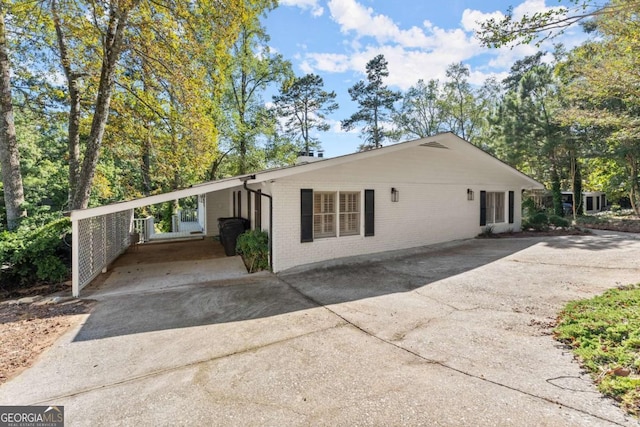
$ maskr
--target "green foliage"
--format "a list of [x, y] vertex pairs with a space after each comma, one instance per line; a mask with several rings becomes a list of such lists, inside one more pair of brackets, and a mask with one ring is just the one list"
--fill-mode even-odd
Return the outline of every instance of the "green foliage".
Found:
[[494, 226], [492, 225], [488, 225], [484, 227], [482, 232], [479, 235], [479, 237], [484, 237], [486, 238], [495, 236], [494, 230]]
[[320, 145], [318, 138], [313, 136], [313, 130], [328, 131], [330, 126], [326, 119], [326, 115], [338, 109], [338, 105], [335, 101], [336, 92], [328, 92], [323, 89], [324, 81], [320, 76], [313, 74], [306, 75], [283, 83], [281, 87], [281, 94], [273, 97], [276, 113], [284, 120], [285, 132], [292, 140], [299, 142], [301, 148], [306, 152]]
[[352, 130], [360, 123], [364, 124], [361, 135], [365, 142], [359, 148], [363, 151], [381, 147], [384, 140], [393, 136], [393, 132], [384, 129], [383, 125], [394, 109], [394, 103], [401, 98], [401, 93], [390, 90], [383, 82], [383, 78], [389, 76], [387, 60], [381, 53], [368, 62], [366, 66], [367, 82], [361, 80], [348, 89], [351, 99], [359, 104], [359, 110], [341, 122], [342, 128], [347, 131]]
[[5, 289], [11, 289], [24, 286], [28, 286], [40, 281], [57, 283], [69, 277], [70, 261], [70, 245], [66, 242], [70, 239], [71, 227], [69, 218], [61, 218], [42, 226], [33, 229], [24, 225], [14, 232], [0, 232], [0, 257], [3, 261], [0, 272], [0, 286]]
[[561, 311], [555, 333], [556, 339], [570, 346], [586, 368], [592, 373], [601, 392], [619, 401], [626, 410], [635, 415], [640, 415], [640, 341], [640, 285], [634, 285], [623, 288], [610, 290], [601, 295], [591, 299], [571, 302]]
[[536, 231], [543, 231], [549, 229], [549, 219], [546, 213], [542, 212], [538, 212], [523, 220], [523, 229], [532, 229]]
[[525, 198], [524, 198], [521, 205], [522, 211], [522, 218], [526, 218], [532, 215], [536, 212], [536, 205], [535, 200], [531, 197], [527, 197]]
[[560, 216], [556, 215], [549, 215], [548, 220], [549, 224], [555, 227], [566, 228], [570, 226], [570, 222], [566, 219]]
[[238, 236], [236, 247], [237, 252], [241, 254], [250, 273], [269, 269], [269, 237], [267, 232], [260, 230], [249, 230]]

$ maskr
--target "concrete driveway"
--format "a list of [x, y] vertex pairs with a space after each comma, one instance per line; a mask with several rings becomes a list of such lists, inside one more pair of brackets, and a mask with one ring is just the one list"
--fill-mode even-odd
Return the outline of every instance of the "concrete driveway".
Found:
[[93, 295], [100, 302], [78, 327], [64, 336], [31, 368], [0, 388], [0, 404], [64, 404], [67, 425], [242, 425], [486, 425], [575, 426], [638, 425], [638, 421], [625, 416], [612, 401], [600, 397], [589, 379], [572, 359], [571, 353], [548, 334], [557, 312], [567, 300], [589, 297], [614, 286], [640, 282], [640, 242], [635, 235], [604, 233], [592, 236], [471, 240], [320, 265], [276, 276], [266, 273], [226, 280], [126, 292], [122, 291]]

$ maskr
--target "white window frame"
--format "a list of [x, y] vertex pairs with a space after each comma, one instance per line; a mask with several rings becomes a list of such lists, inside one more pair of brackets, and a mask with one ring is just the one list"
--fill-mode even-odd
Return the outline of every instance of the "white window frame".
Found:
[[361, 235], [362, 214], [362, 191], [314, 191], [313, 202], [313, 239], [353, 236]]
[[360, 226], [362, 213], [360, 207], [362, 194], [358, 191], [345, 191], [343, 192], [339, 192], [338, 201], [339, 199], [339, 226], [338, 228], [340, 236], [345, 236], [360, 235]]
[[505, 192], [492, 192], [486, 191], [486, 220], [487, 224], [498, 224], [506, 222], [506, 202]]
[[336, 237], [337, 235], [337, 215], [336, 192], [314, 192], [313, 199], [313, 239]]

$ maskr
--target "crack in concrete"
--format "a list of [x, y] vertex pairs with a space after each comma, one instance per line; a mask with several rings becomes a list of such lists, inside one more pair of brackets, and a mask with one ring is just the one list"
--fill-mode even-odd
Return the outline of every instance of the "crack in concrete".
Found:
[[640, 267], [630, 267], [604, 266], [586, 265], [580, 264], [558, 263], [538, 261], [532, 261], [513, 259], [509, 259], [509, 261], [517, 263], [537, 265], [544, 265], [566, 267], [579, 268], [597, 270], [623, 270], [640, 271]]
[[91, 387], [69, 393], [49, 397], [45, 399], [25, 404], [29, 406], [40, 405], [48, 402], [77, 396], [98, 390], [116, 387], [122, 385], [174, 372], [230, 357], [249, 353], [300, 338], [309, 336], [326, 331], [349, 326], [348, 322], [343, 321], [333, 326], [312, 331], [299, 335], [294, 336], [271, 342], [261, 345], [240, 350], [230, 353], [190, 362], [186, 364], [157, 370], [138, 375], [109, 383]]
[[355, 323], [323, 304], [311, 297], [305, 294], [292, 284], [278, 276], [279, 280], [286, 284], [293, 290], [310, 302], [318, 306], [323, 308], [344, 321], [346, 324], [370, 337], [388, 345], [395, 347], [397, 349], [410, 354], [429, 364], [441, 366], [443, 368], [456, 372], [465, 376], [519, 393], [537, 399], [556, 405], [558, 405], [577, 412], [616, 425], [623, 426], [625, 425], [618, 422], [590, 412], [583, 409], [570, 406], [555, 399], [542, 396], [496, 381], [459, 369], [437, 360], [426, 357], [415, 351], [378, 336], [374, 333]]

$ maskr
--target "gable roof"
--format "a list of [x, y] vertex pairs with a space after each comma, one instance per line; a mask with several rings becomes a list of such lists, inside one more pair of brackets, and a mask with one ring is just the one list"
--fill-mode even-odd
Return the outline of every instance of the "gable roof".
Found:
[[249, 179], [254, 183], [269, 181], [302, 173], [309, 172], [373, 157], [382, 156], [396, 151], [419, 147], [428, 147], [436, 149], [449, 149], [458, 148], [466, 150], [471, 155], [477, 155], [492, 163], [495, 167], [502, 168], [527, 184], [530, 189], [543, 189], [544, 185], [515, 169], [481, 149], [450, 132], [447, 132], [424, 138], [391, 145], [372, 150], [319, 160], [312, 162], [272, 169], [198, 184], [182, 189], [160, 194], [102, 206], [72, 211], [70, 215], [73, 221], [105, 214], [118, 212], [165, 202], [227, 189], [239, 186]]

